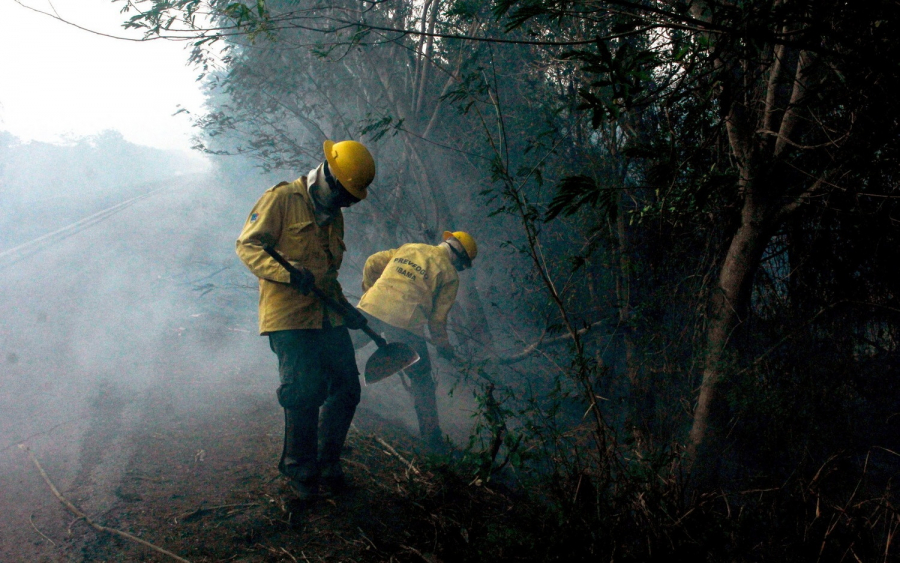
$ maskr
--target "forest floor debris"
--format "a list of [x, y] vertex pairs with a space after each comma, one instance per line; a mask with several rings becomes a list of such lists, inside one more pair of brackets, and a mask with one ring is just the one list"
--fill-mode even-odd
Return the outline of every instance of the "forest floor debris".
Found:
[[[344, 454], [346, 471], [354, 487], [339, 495], [323, 499], [311, 505], [297, 502], [275, 467], [281, 441], [278, 411], [259, 416], [237, 416], [231, 411], [205, 418], [192, 417], [162, 426], [147, 426], [144, 434], [129, 438], [140, 444], [116, 488], [116, 503], [101, 515], [87, 515], [64, 499], [63, 493], [54, 493], [87, 527], [69, 523], [69, 535], [53, 538], [39, 532], [68, 561], [172, 561], [172, 557], [193, 563], [220, 561], [266, 562], [281, 561], [443, 561], [473, 559], [459, 551], [480, 525], [470, 521], [462, 522], [453, 505], [470, 495], [460, 506], [483, 501], [486, 509], [472, 514], [477, 519], [490, 520], [512, 509], [511, 501], [500, 495], [487, 496], [442, 472], [440, 463], [422, 458], [416, 449], [417, 441], [400, 428], [364, 411], [359, 413]], [[197, 451], [205, 451], [202, 462], [196, 456]], [[39, 463], [23, 445], [37, 468]]]
[[[779, 487], [756, 487], [703, 494], [693, 503], [681, 502], [677, 482], [623, 476], [604, 490], [586, 472], [546, 481], [544, 488], [516, 489], [478, 477], [478, 465], [420, 455], [416, 440], [399, 425], [362, 408], [358, 413], [343, 458], [352, 489], [311, 503], [299, 503], [275, 467], [283, 438], [279, 408], [260, 408], [260, 402], [235, 402], [228, 408], [147, 419], [127, 440], [136, 446], [117, 480], [83, 483], [61, 491], [83, 507], [94, 506], [70, 521], [65, 514], [35, 507], [26, 520], [13, 561], [83, 562], [172, 561], [164, 552], [148, 548], [149, 543], [192, 563], [231, 562], [395, 562], [566, 561], [613, 555], [620, 561], [672, 560], [735, 561], [807, 560], [823, 553], [822, 562], [847, 556], [865, 560], [893, 560], [892, 541], [900, 527], [900, 519], [892, 489], [884, 490], [884, 479], [855, 475], [843, 458], [832, 457], [807, 480], [798, 479]], [[52, 476], [56, 460], [38, 451]], [[99, 497], [109, 498], [109, 505], [90, 501]]]

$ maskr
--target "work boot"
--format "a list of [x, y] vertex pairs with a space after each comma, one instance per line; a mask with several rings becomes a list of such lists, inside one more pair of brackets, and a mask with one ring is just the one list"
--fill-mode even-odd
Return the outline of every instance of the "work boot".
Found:
[[322, 466], [320, 481], [327, 494], [336, 495], [353, 488], [345, 475], [339, 461]]
[[297, 497], [298, 500], [302, 502], [309, 502], [315, 500], [320, 497], [319, 490], [319, 486], [317, 480], [306, 481], [302, 481], [294, 479], [290, 479], [288, 483], [291, 489]]

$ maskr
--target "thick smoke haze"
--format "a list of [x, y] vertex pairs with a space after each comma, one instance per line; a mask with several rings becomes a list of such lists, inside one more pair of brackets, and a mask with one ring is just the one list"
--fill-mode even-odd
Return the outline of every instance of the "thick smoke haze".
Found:
[[[252, 174], [237, 181], [209, 172], [193, 172], [185, 158], [129, 145], [119, 138], [108, 139], [102, 151], [96, 142], [64, 147], [19, 145], [5, 148], [0, 283], [2, 287], [0, 345], [0, 502], [7, 510], [0, 518], [0, 560], [13, 560], [2, 555], [28, 534], [30, 517], [58, 523], [69, 520], [16, 444], [27, 443], [59, 485], [89, 513], [101, 513], [114, 504], [130, 458], [140, 449], [153, 446], [133, 440], [135, 434], [220, 412], [232, 412], [237, 418], [254, 412], [273, 417], [272, 436], [280, 435], [280, 409], [275, 398], [277, 364], [266, 339], [257, 334], [257, 282], [234, 254], [234, 241], [252, 205], [274, 179]], [[361, 409], [391, 420], [415, 434], [417, 428], [410, 398], [398, 377], [365, 389]], [[444, 430], [460, 441], [466, 437], [470, 406], [460, 407], [470, 395], [459, 390], [451, 401], [447, 392], [454, 378], [443, 378], [440, 409], [448, 414]], [[349, 295], [358, 287], [364, 256], [350, 254], [340, 277]], [[49, 162], [50, 153], [59, 161], [28, 171], [23, 162]], [[374, 345], [360, 349], [358, 361], [361, 370]]]

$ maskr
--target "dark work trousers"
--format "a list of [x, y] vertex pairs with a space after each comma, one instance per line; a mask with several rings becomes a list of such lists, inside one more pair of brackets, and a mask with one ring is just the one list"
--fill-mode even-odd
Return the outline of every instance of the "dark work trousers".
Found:
[[403, 371], [410, 380], [415, 412], [417, 416], [421, 438], [426, 445], [433, 451], [442, 451], [444, 444], [439, 424], [438, 410], [436, 404], [436, 384], [432, 374], [432, 368], [427, 343], [424, 337], [398, 327], [393, 326], [362, 311], [368, 320], [370, 327], [378, 333], [383, 334], [387, 342], [403, 342], [415, 350], [420, 355], [420, 361]]
[[278, 357], [280, 382], [277, 392], [278, 401], [285, 410], [285, 431], [283, 451], [279, 465], [279, 471], [291, 479], [303, 482], [314, 481], [321, 473], [323, 477], [337, 477], [341, 475], [340, 454], [360, 398], [361, 391], [353, 346], [346, 327], [288, 330], [269, 333], [270, 347]]

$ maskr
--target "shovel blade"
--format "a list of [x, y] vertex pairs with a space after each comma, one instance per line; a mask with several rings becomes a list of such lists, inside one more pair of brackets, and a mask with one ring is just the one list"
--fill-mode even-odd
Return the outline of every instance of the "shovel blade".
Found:
[[395, 342], [381, 347], [371, 355], [366, 364], [364, 376], [367, 385], [378, 382], [398, 372], [411, 366], [420, 360], [418, 353], [405, 343]]

